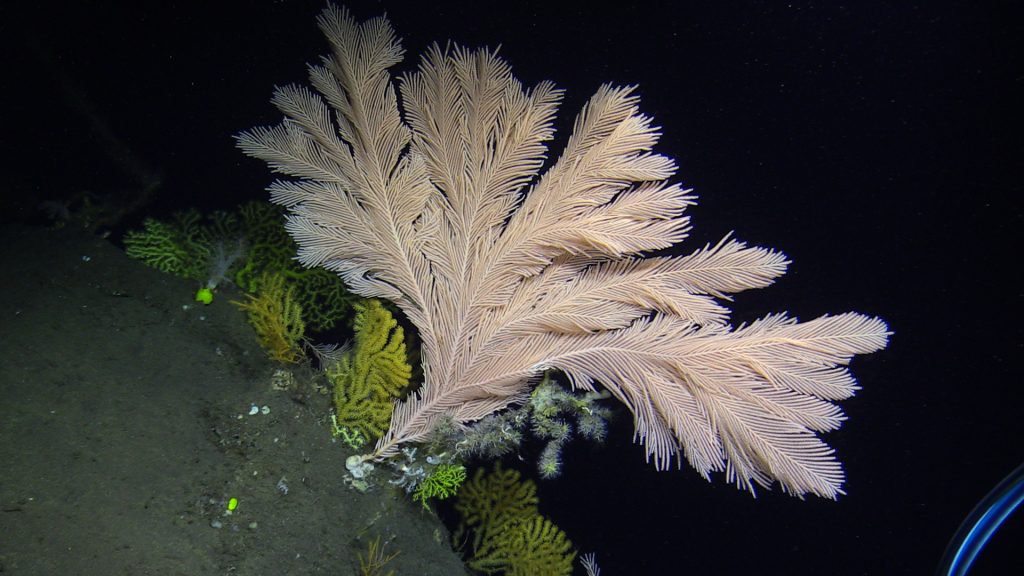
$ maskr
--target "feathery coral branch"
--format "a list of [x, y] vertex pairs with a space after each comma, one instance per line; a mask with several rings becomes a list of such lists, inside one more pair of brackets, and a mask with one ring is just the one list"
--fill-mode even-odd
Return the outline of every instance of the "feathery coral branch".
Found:
[[423, 387], [396, 405], [390, 428], [367, 458], [388, 458], [404, 443], [424, 440], [442, 416], [464, 424], [523, 400], [543, 369], [560, 368], [577, 388], [605, 387], [634, 413], [637, 436], [659, 469], [684, 456], [704, 477], [718, 470], [744, 489], [779, 481], [787, 492], [833, 497], [841, 493], [842, 469], [814, 432], [835, 429], [844, 417], [831, 401], [848, 397], [857, 387], [844, 367], [852, 356], [884, 348], [889, 331], [881, 320], [851, 313], [800, 323], [779, 314], [733, 329], [728, 326], [728, 309], [717, 300], [739, 291], [766, 286], [783, 273], [788, 262], [783, 254], [727, 238], [682, 257], [643, 258], [646, 252], [675, 245], [686, 237], [690, 222], [683, 212], [695, 200], [688, 190], [666, 182], [675, 173], [674, 161], [653, 151], [660, 135], [650, 118], [640, 113], [634, 87], [602, 86], [580, 112], [563, 154], [542, 173], [561, 91], [547, 81], [526, 90], [494, 51], [434, 46], [427, 51], [417, 70], [399, 78], [403, 120], [388, 69], [399, 61], [403, 52], [386, 18], [357, 23], [346, 10], [328, 7], [318, 20], [334, 51], [309, 73], [316, 93], [297, 86], [280, 89], [273, 100], [286, 117], [281, 126], [244, 131], [237, 139], [242, 150], [294, 178], [271, 185], [272, 200], [289, 207], [288, 229], [300, 246], [299, 260], [337, 272], [357, 295], [393, 299], [420, 332], [425, 379]]

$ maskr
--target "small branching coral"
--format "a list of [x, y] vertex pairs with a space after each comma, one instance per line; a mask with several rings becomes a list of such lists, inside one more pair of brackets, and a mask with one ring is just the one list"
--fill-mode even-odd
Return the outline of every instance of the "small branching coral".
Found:
[[123, 240], [127, 255], [165, 272], [196, 280], [202, 284], [195, 298], [207, 304], [212, 301], [213, 290], [223, 282], [228, 281], [245, 257], [248, 247], [244, 227], [235, 213], [216, 211], [205, 217], [194, 209], [174, 214], [170, 223], [146, 218], [142, 230], [128, 231]]
[[271, 359], [284, 363], [297, 363], [304, 358], [303, 348], [305, 327], [302, 317], [302, 307], [293, 299], [294, 288], [287, 285], [281, 275], [266, 274], [261, 277], [259, 290], [256, 295], [246, 294], [246, 301], [232, 301], [235, 305], [246, 312], [250, 323], [256, 332], [260, 344]]
[[346, 290], [342, 281], [335, 275], [323, 269], [311, 269], [303, 267], [293, 259], [297, 246], [284, 229], [282, 209], [266, 202], [249, 202], [239, 206], [237, 213], [244, 227], [250, 247], [247, 256], [234, 275], [235, 283], [247, 292], [254, 293], [263, 274], [277, 274], [285, 278], [290, 286], [294, 287], [294, 298], [302, 308], [304, 322], [309, 330], [318, 331], [331, 329], [337, 322], [350, 314], [352, 302], [357, 298]]
[[[607, 432], [607, 420], [610, 416], [610, 409], [596, 402], [601, 399], [609, 398], [610, 394], [606, 392], [571, 393], [553, 383], [548, 372], [532, 393], [529, 402], [521, 410], [525, 409], [529, 412], [530, 430], [537, 437], [547, 442], [538, 460], [538, 469], [542, 478], [553, 478], [561, 475], [562, 465], [562, 449], [571, 438], [574, 432], [587, 439], [597, 442], [603, 442]], [[575, 427], [570, 420], [575, 420]]]
[[453, 461], [488, 460], [500, 458], [520, 448], [524, 439], [530, 435], [546, 443], [538, 458], [537, 467], [541, 477], [547, 479], [559, 476], [562, 470], [562, 450], [575, 434], [593, 442], [603, 442], [607, 431], [607, 421], [612, 411], [599, 402], [611, 396], [606, 392], [571, 392], [556, 383], [548, 372], [523, 405], [488, 416], [468, 426], [460, 426], [449, 420], [439, 422], [427, 446], [428, 454], [450, 454]]
[[325, 373], [333, 385], [334, 407], [333, 423], [335, 436], [340, 437], [353, 448], [359, 448], [367, 442], [377, 439], [387, 430], [395, 401], [408, 386], [412, 371], [407, 358], [403, 329], [380, 301], [371, 299], [355, 304], [354, 341], [350, 349], [333, 364], [325, 367]]
[[576, 554], [572, 549], [572, 545], [563, 531], [545, 517], [539, 515], [510, 522], [497, 532], [493, 540], [485, 542], [483, 546], [467, 564], [474, 569], [489, 574], [499, 572], [509, 576], [567, 576], [572, 573], [572, 564]]
[[400, 552], [394, 552], [389, 554], [385, 554], [386, 543], [382, 544], [379, 536], [369, 542], [365, 559], [362, 553], [358, 553], [359, 569], [359, 576], [393, 576], [395, 573], [392, 569], [385, 574], [384, 570], [386, 565], [397, 556]]
[[443, 500], [455, 495], [467, 476], [465, 467], [460, 464], [443, 463], [438, 465], [433, 469], [432, 473], [420, 482], [413, 494], [413, 499], [420, 502], [424, 508], [428, 508], [427, 502], [431, 497]]
[[252, 201], [243, 204], [233, 211], [217, 211], [204, 215], [194, 209], [177, 213], [168, 221], [145, 219], [142, 229], [127, 232], [123, 240], [127, 254], [159, 270], [198, 281], [201, 287], [195, 298], [208, 304], [213, 300], [213, 291], [225, 281], [232, 282], [250, 294], [255, 294], [264, 274], [280, 275], [293, 288], [292, 299], [302, 307], [304, 324], [313, 331], [327, 330], [349, 315], [351, 304], [357, 297], [348, 292], [340, 278], [324, 269], [307, 269], [293, 259], [297, 247], [284, 229], [282, 209], [266, 202]]
[[237, 210], [239, 216], [245, 226], [248, 240], [251, 246], [245, 262], [236, 271], [234, 279], [239, 287], [248, 292], [255, 292], [262, 275], [266, 273], [275, 273], [286, 269], [294, 254], [294, 243], [284, 230], [282, 213], [278, 207], [266, 202], [253, 201], [240, 205]]
[[127, 255], [161, 271], [196, 280], [202, 280], [207, 266], [207, 261], [212, 252], [211, 227], [203, 223], [203, 217], [196, 209], [175, 213], [170, 221], [147, 219], [143, 222], [143, 229], [130, 231], [125, 234], [123, 241]]
[[488, 574], [501, 573], [518, 576], [563, 575], [571, 574], [575, 553], [570, 542], [559, 528], [539, 514], [535, 483], [529, 480], [521, 480], [520, 474], [513, 470], [503, 470], [499, 464], [489, 475], [482, 468], [478, 469], [471, 480], [464, 485], [455, 506], [462, 520], [453, 536], [456, 547], [470, 541], [467, 564], [471, 568]]

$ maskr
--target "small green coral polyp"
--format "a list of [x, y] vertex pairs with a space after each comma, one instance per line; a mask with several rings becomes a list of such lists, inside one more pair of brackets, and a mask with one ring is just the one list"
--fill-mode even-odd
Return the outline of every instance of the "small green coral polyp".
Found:
[[197, 292], [195, 296], [195, 301], [200, 302], [206, 305], [210, 304], [213, 300], [213, 290], [207, 287], [201, 287]]

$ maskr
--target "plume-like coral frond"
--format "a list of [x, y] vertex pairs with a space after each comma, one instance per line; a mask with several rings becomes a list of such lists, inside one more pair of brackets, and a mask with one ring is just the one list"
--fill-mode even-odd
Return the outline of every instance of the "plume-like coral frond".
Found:
[[744, 489], [777, 481], [789, 492], [834, 497], [841, 492], [842, 469], [815, 433], [837, 428], [844, 416], [832, 402], [850, 396], [857, 386], [845, 367], [852, 356], [884, 348], [888, 332], [882, 320], [851, 313], [799, 323], [780, 314], [732, 329], [722, 300], [737, 292], [769, 285], [789, 264], [783, 254], [727, 238], [681, 257], [645, 257], [652, 251], [674, 246], [686, 237], [690, 224], [684, 210], [695, 201], [689, 190], [667, 182], [675, 173], [675, 161], [653, 151], [661, 132], [639, 109], [635, 87], [602, 86], [578, 115], [564, 151], [543, 171], [561, 91], [548, 81], [525, 89], [495, 51], [436, 45], [428, 49], [417, 69], [395, 81], [387, 70], [401, 59], [403, 49], [383, 17], [358, 24], [346, 11], [330, 7], [319, 18], [333, 53], [309, 71], [313, 91], [295, 85], [278, 90], [272, 102], [286, 115], [282, 125], [241, 133], [238, 146], [288, 177], [270, 186], [272, 200], [289, 208], [288, 229], [300, 246], [299, 259], [308, 266], [323, 266], [340, 274], [355, 294], [392, 299], [415, 326], [422, 341], [424, 386], [396, 405], [390, 428], [368, 458], [388, 458], [404, 443], [424, 440], [441, 417], [465, 424], [523, 400], [541, 371], [557, 367], [579, 388], [605, 387], [634, 413], [637, 436], [658, 469], [684, 458], [705, 477], [718, 470]]

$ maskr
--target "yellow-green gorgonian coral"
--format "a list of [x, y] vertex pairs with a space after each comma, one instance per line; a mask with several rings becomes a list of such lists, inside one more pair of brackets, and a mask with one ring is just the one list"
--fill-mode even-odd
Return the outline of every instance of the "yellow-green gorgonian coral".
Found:
[[436, 466], [430, 475], [421, 481], [413, 494], [413, 499], [421, 502], [424, 508], [428, 508], [427, 501], [432, 498], [445, 499], [455, 495], [467, 476], [464, 465], [443, 463]]
[[412, 371], [407, 359], [403, 329], [379, 300], [370, 299], [355, 304], [354, 339], [353, 346], [325, 371], [333, 386], [334, 410], [334, 433], [355, 449], [383, 435], [389, 426], [394, 402], [408, 386]]
[[488, 574], [499, 573], [517, 576], [568, 576], [572, 571], [572, 564], [576, 554], [563, 531], [539, 513], [536, 486], [530, 479], [523, 480], [516, 470], [503, 470], [499, 463], [489, 475], [484, 469], [478, 469], [471, 480], [465, 483], [461, 490], [455, 507], [461, 519], [453, 538], [457, 547], [466, 545], [467, 565], [471, 568]]

